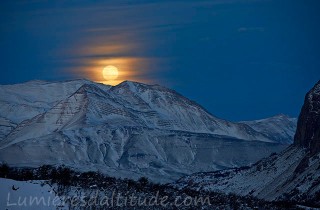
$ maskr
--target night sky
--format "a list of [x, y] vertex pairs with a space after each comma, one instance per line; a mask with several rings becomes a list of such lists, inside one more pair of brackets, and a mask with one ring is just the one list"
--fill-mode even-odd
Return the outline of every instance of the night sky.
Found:
[[0, 45], [1, 71], [0, 84], [13, 84], [37, 79], [55, 81], [82, 78], [103, 82], [101, 71], [105, 65], [115, 65], [119, 70], [119, 81], [130, 80], [167, 86], [196, 101], [216, 116], [233, 121], [264, 118], [282, 113], [294, 117], [298, 116], [305, 94], [320, 78], [320, 0], [247, 0], [177, 1], [123, 1], [117, 0], [103, 1], [95, 0], [87, 1], [77, 0], [69, 1], [30, 0], [18, 1], [1, 1], [0, 10]]

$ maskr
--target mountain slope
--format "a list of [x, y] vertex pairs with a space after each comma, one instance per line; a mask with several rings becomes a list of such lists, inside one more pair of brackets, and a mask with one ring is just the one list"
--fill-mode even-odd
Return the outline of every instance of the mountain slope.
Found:
[[244, 121], [240, 122], [250, 126], [251, 127], [255, 130], [265, 135], [269, 138], [274, 140], [277, 142], [285, 144], [292, 144], [293, 142], [293, 137], [295, 133], [297, 124], [297, 118], [291, 118], [285, 115], [281, 114], [270, 118], [260, 120], [248, 121]]
[[[127, 81], [112, 87], [83, 80], [77, 80], [64, 83], [51, 83], [36, 81], [15, 86], [3, 87], [1, 98], [7, 95], [6, 89], [10, 89], [12, 95], [16, 95], [21, 85], [24, 89], [25, 93], [11, 99], [2, 98], [11, 104], [24, 104], [31, 112], [20, 113], [19, 119], [13, 111], [7, 113], [1, 109], [4, 125], [10, 125], [9, 129], [5, 130], [3, 125], [2, 134], [3, 138], [0, 142], [0, 159], [10, 164], [22, 166], [37, 166], [43, 164], [63, 164], [76, 168], [86, 170], [99, 169], [111, 175], [130, 177], [148, 176], [157, 180], [168, 181], [195, 172], [221, 169], [251, 164], [273, 152], [281, 151], [286, 145], [277, 144], [272, 136], [258, 131], [244, 123], [233, 123], [214, 117], [199, 105], [172, 90], [156, 85], [149, 85]], [[34, 106], [41, 100], [43, 108], [42, 112], [38, 106]], [[37, 92], [37, 85], [41, 91]], [[14, 121], [18, 124], [9, 124]], [[41, 99], [43, 94], [47, 96]]]
[[[89, 85], [96, 93], [91, 95], [90, 99], [94, 100], [92, 107], [89, 111], [96, 110], [102, 112], [93, 118], [98, 119], [110, 114], [117, 115], [120, 121], [124, 119], [131, 121], [131, 125], [136, 125], [159, 129], [188, 131], [192, 132], [224, 135], [246, 140], [257, 140], [269, 142], [279, 142], [277, 138], [267, 132], [262, 132], [256, 127], [257, 122], [234, 123], [219, 119], [213, 116], [200, 106], [172, 90], [156, 85], [147, 85], [139, 83], [126, 81], [112, 88], [85, 80], [76, 80], [63, 83], [50, 83], [37, 81], [17, 85], [7, 86], [1, 86], [0, 91], [1, 100], [11, 105], [10, 110], [3, 106], [0, 113], [3, 117], [3, 119], [14, 124], [25, 124], [24, 120], [28, 120], [51, 109], [58, 103], [69, 103], [67, 102], [61, 102], [75, 92], [83, 85]], [[278, 134], [284, 130], [278, 131], [273, 128], [270, 131]], [[286, 141], [290, 141], [294, 136], [287, 135]], [[13, 99], [7, 97], [9, 94], [14, 95]], [[112, 113], [112, 110], [117, 110], [119, 113]], [[20, 87], [25, 91], [20, 94]], [[37, 104], [41, 99], [41, 105]], [[3, 131], [4, 135], [9, 134]], [[20, 106], [26, 107], [21, 109]], [[103, 108], [101, 110], [100, 104]], [[289, 129], [292, 129], [292, 125]]]
[[296, 200], [302, 202], [310, 200], [319, 206], [320, 184], [320, 148], [319, 146], [320, 138], [319, 134], [320, 130], [320, 80], [307, 94], [299, 117], [297, 130], [295, 137], [294, 144], [284, 151], [277, 155], [273, 155], [258, 162], [248, 169], [237, 169], [207, 173], [201, 173], [185, 177], [178, 181], [175, 185], [180, 188], [202, 189], [212, 191], [220, 191], [228, 193], [234, 193], [242, 195], [251, 195], [268, 200], [281, 199], [285, 199]]
[[54, 105], [60, 101], [63, 100], [72, 94], [77, 90], [84, 84], [93, 84], [93, 82], [86, 80], [74, 80], [62, 82], [31, 81], [26, 83], [11, 85], [0, 85], [0, 116], [10, 120], [14, 123], [20, 123], [25, 120], [29, 119], [49, 109]]

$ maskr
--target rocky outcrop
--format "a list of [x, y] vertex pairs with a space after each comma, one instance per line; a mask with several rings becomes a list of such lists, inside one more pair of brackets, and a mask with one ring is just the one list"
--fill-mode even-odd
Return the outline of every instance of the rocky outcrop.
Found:
[[305, 98], [304, 104], [301, 111], [298, 121], [297, 129], [294, 140], [294, 144], [302, 147], [307, 148], [311, 156], [320, 152], [320, 80], [307, 94]]

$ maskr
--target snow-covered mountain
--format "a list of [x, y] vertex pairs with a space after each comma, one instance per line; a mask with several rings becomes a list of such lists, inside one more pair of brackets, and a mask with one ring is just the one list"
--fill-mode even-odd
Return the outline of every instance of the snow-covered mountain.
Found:
[[234, 193], [242, 195], [251, 195], [268, 200], [281, 199], [303, 201], [311, 200], [319, 206], [320, 186], [320, 80], [307, 94], [299, 117], [297, 131], [295, 135], [294, 144], [279, 154], [275, 154], [258, 162], [249, 168], [241, 168], [208, 173], [200, 173], [185, 177], [179, 180], [175, 185], [180, 188], [190, 188], [200, 190], [219, 191], [227, 193]]
[[[61, 103], [71, 103], [69, 107], [77, 104], [81, 106], [87, 99], [82, 100], [82, 102], [64, 102], [77, 95], [90, 95], [90, 99], [97, 101], [92, 103], [90, 108], [97, 110], [99, 116], [91, 116], [102, 121], [109, 120], [100, 116], [106, 116], [115, 123], [114, 118], [120, 119], [122, 126], [124, 121], [130, 121], [129, 125], [136, 125], [151, 128], [155, 128], [169, 130], [176, 130], [226, 135], [241, 139], [250, 140], [256, 140], [270, 142], [278, 142], [276, 137], [271, 134], [277, 135], [288, 131], [286, 142], [292, 140], [295, 127], [295, 119], [281, 115], [263, 120], [234, 123], [219, 119], [213, 116], [199, 105], [182, 96], [174, 91], [157, 85], [148, 85], [140, 83], [126, 81], [114, 87], [93, 82], [86, 80], [70, 80], [72, 81], [60, 82], [32, 81], [25, 83], [13, 85], [0, 85], [0, 126], [6, 127], [6, 129], [0, 129], [4, 137], [9, 133], [5, 130], [10, 130], [24, 121], [29, 120], [38, 115], [55, 110], [65, 111], [65, 106]], [[116, 108], [106, 113], [104, 108]], [[118, 110], [123, 111], [123, 113], [115, 112]], [[113, 118], [109, 116], [113, 114]]]
[[297, 118], [292, 118], [288, 116], [281, 114], [266, 119], [250, 121], [242, 121], [241, 123], [247, 124], [255, 130], [264, 134], [264, 135], [277, 142], [285, 144], [292, 144], [293, 142], [293, 137], [296, 131], [297, 122]]
[[[63, 164], [85, 170], [99, 169], [111, 175], [133, 177], [148, 176], [157, 180], [165, 180], [178, 178], [182, 175], [200, 171], [214, 170], [250, 164], [271, 153], [280, 151], [287, 146], [279, 144], [290, 142], [293, 137], [290, 133], [293, 126], [281, 125], [279, 130], [280, 121], [274, 120], [266, 120], [267, 126], [260, 121], [256, 122], [233, 123], [213, 116], [198, 104], [167, 88], [156, 85], [150, 85], [134, 82], [126, 81], [116, 86], [109, 86], [92, 82], [87, 80], [74, 80], [63, 82], [55, 82], [33, 81], [21, 84], [0, 86], [0, 160], [14, 165], [25, 166], [37, 166], [43, 164]], [[270, 133], [264, 127], [270, 127]]]
[[0, 85], [0, 139], [4, 139], [4, 137], [10, 133], [16, 126], [24, 121], [32, 118], [39, 114], [43, 113], [51, 108], [60, 101], [68, 97], [83, 85], [92, 82], [85, 80], [74, 80], [63, 82], [52, 82], [40, 81], [36, 80], [20, 84], [10, 85]]

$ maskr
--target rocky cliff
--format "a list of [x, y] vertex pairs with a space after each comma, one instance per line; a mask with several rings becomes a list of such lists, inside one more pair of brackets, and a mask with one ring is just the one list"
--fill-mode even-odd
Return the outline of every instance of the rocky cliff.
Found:
[[320, 152], [320, 80], [307, 94], [305, 98], [304, 104], [301, 110], [300, 117], [299, 115], [297, 130], [294, 139], [294, 144], [306, 148], [310, 151], [311, 155], [313, 155]]

